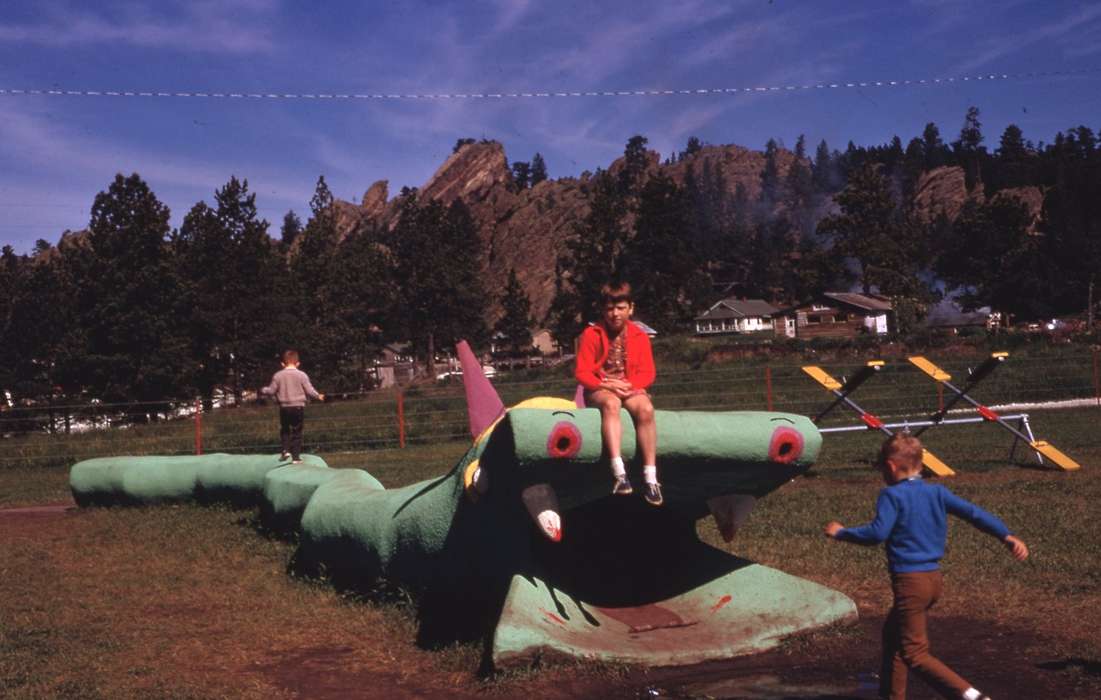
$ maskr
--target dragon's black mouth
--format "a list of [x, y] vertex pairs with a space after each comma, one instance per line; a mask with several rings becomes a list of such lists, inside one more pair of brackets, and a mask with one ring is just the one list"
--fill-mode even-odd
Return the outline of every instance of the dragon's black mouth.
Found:
[[537, 576], [555, 589], [573, 598], [599, 606], [643, 605], [675, 596], [748, 563], [701, 542], [696, 533], [696, 520], [677, 508], [655, 508], [634, 497], [610, 496], [565, 512], [560, 541], [552, 541], [532, 530], [532, 545]]

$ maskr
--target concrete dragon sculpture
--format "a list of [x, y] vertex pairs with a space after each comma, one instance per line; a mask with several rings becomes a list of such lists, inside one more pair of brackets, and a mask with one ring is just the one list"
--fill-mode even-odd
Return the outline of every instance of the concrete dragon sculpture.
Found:
[[[696, 520], [711, 513], [725, 540], [730, 541], [755, 501], [807, 470], [816, 456], [822, 439], [808, 418], [787, 413], [656, 411], [666, 505], [652, 509], [636, 498], [608, 496], [608, 469], [602, 454], [599, 412], [562, 399], [532, 399], [505, 410], [468, 349], [461, 350], [474, 441], [463, 457], [443, 477], [389, 490], [363, 469], [331, 469], [318, 457], [306, 455], [304, 464], [292, 466], [266, 455], [97, 458], [73, 465], [69, 481], [78, 505], [193, 500], [257, 503], [268, 526], [300, 532], [295, 569], [328, 575], [337, 585], [365, 585], [383, 579], [418, 595], [423, 638], [487, 636], [492, 661], [499, 666], [549, 653], [657, 665], [683, 664], [759, 651], [775, 645], [783, 636], [857, 615], [853, 602], [838, 592], [721, 551], [698, 540]], [[631, 463], [631, 420], [624, 420], [625, 458]]]

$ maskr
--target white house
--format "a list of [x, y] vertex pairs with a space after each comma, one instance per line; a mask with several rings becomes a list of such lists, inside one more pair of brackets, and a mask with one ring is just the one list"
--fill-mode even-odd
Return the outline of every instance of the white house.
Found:
[[710, 335], [726, 333], [744, 333], [762, 331], [771, 331], [773, 327], [773, 316], [779, 309], [760, 299], [741, 299], [732, 297], [718, 301], [705, 312], [694, 319], [696, 335]]

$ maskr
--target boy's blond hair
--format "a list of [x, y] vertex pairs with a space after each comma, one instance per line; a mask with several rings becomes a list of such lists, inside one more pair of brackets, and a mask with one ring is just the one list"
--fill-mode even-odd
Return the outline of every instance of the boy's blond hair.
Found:
[[882, 444], [876, 464], [877, 468], [882, 468], [887, 464], [887, 460], [891, 460], [907, 473], [913, 473], [921, 470], [924, 450], [921, 441], [916, 437], [907, 432], [900, 432], [891, 436]]
[[299, 355], [296, 350], [288, 349], [283, 352], [282, 359], [282, 364], [286, 366], [299, 363]]

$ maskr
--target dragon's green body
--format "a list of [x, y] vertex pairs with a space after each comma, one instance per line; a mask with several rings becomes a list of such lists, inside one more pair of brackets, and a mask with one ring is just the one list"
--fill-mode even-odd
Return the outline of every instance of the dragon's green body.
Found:
[[[129, 457], [90, 460], [73, 466], [70, 483], [78, 504], [215, 499], [257, 503], [270, 526], [300, 530], [296, 566], [305, 571], [324, 572], [340, 584], [369, 585], [381, 579], [418, 593], [425, 636], [492, 634], [492, 658], [499, 663], [548, 652], [659, 665], [691, 662], [760, 650], [776, 643], [783, 635], [856, 615], [852, 602], [839, 593], [731, 555], [700, 542], [695, 532], [696, 520], [711, 513], [729, 539], [753, 502], [805, 471], [817, 455], [822, 438], [807, 417], [771, 412], [656, 412], [665, 505], [655, 509], [636, 497], [609, 496], [610, 474], [601, 453], [600, 412], [553, 399], [537, 399], [513, 408], [480, 435], [447, 475], [401, 488], [387, 489], [362, 469], [331, 469], [315, 456], [294, 467], [269, 456]], [[624, 414], [624, 446], [634, 445], [630, 418]], [[630, 448], [624, 453], [637, 484], [639, 473]]]

